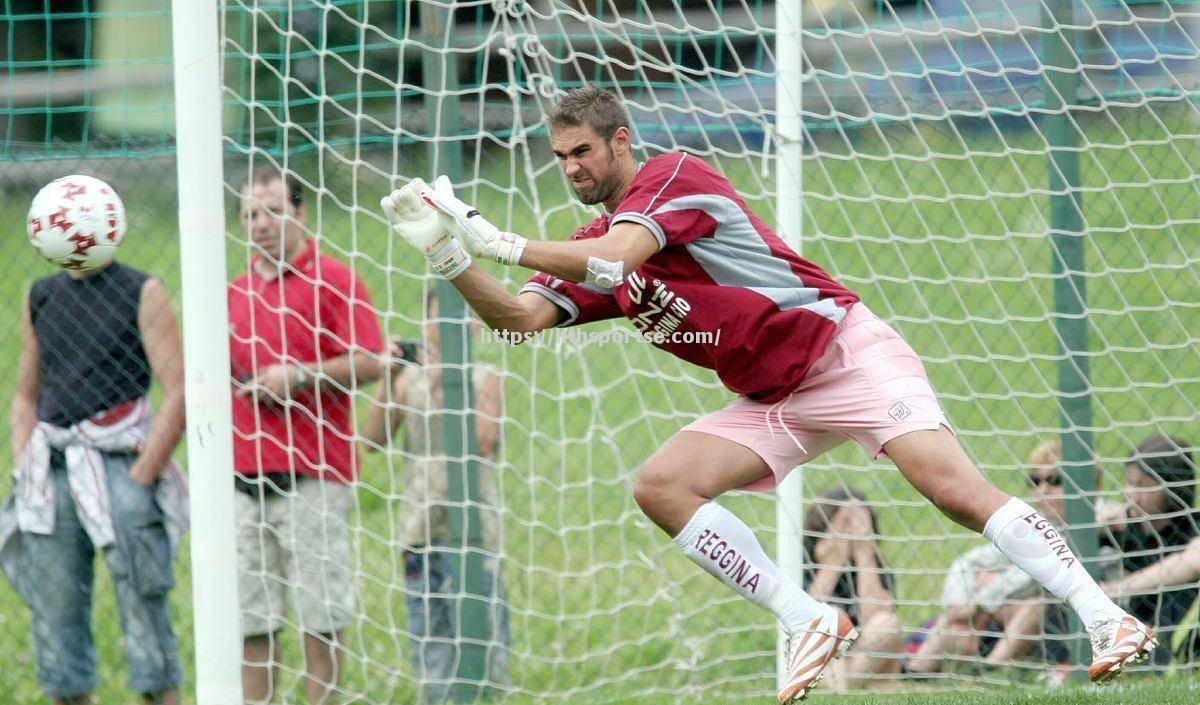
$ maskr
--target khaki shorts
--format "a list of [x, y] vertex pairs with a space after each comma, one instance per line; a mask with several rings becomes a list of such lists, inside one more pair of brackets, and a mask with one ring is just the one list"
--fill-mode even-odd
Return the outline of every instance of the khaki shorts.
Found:
[[258, 636], [274, 632], [285, 626], [286, 594], [291, 593], [298, 628], [309, 633], [328, 634], [342, 630], [351, 622], [354, 610], [353, 569], [348, 516], [355, 496], [350, 485], [297, 476], [294, 488], [284, 494], [268, 494], [260, 501], [242, 492], [234, 492], [242, 636]]

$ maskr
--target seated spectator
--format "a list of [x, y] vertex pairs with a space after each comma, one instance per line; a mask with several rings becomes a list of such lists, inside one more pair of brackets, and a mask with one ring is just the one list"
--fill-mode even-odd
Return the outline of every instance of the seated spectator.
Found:
[[[1061, 641], [1044, 639], [1045, 634], [1065, 633], [1066, 614], [1060, 602], [1045, 602], [1041, 589], [1030, 576], [1007, 560], [992, 544], [978, 547], [957, 558], [948, 571], [941, 599], [944, 612], [931, 624], [931, 630], [915, 648], [905, 666], [907, 673], [937, 673], [947, 666], [947, 661], [956, 657], [983, 658], [987, 664], [1004, 665], [1036, 653], [1050, 662], [1065, 662], [1068, 654]], [[1063, 482], [1061, 471], [1061, 441], [1054, 439], [1042, 442], [1032, 451], [1027, 461], [1030, 505], [1060, 530], [1064, 527]]]
[[859, 630], [861, 636], [845, 658], [835, 662], [831, 676], [832, 686], [837, 689], [867, 685], [877, 686], [880, 680], [892, 678], [900, 673], [900, 657], [903, 652], [899, 622], [894, 603], [894, 581], [879, 552], [876, 540], [878, 533], [876, 518], [863, 495], [852, 489], [841, 487], [820, 494], [806, 515], [804, 528], [805, 588], [814, 599], [834, 605], [844, 610]]
[[[1155, 663], [1162, 666], [1170, 661], [1177, 628], [1197, 598], [1198, 588], [1195, 582], [1177, 584], [1147, 585], [1148, 576], [1164, 576], [1186, 559], [1175, 558], [1171, 564], [1163, 565], [1170, 558], [1181, 553], [1200, 533], [1200, 515], [1194, 507], [1196, 469], [1187, 443], [1157, 434], [1142, 442], [1124, 469], [1124, 502], [1101, 509], [1099, 519], [1104, 527], [1100, 539], [1102, 545], [1112, 545], [1121, 552], [1123, 568], [1130, 577], [1114, 583], [1125, 587], [1141, 585], [1129, 599], [1129, 612], [1156, 630], [1160, 644], [1168, 647], [1155, 649]], [[1194, 644], [1179, 642], [1180, 650], [1195, 653]], [[1144, 576], [1136, 577], [1142, 570], [1152, 570]]]
[[[1166, 588], [1181, 587], [1194, 589], [1200, 586], [1200, 536], [1191, 541], [1184, 550], [1174, 553], [1160, 561], [1138, 571], [1111, 582], [1101, 584], [1102, 589], [1115, 598], [1122, 598], [1130, 596], [1158, 594]], [[1171, 652], [1176, 663], [1192, 664], [1200, 659], [1200, 628], [1195, 611], [1200, 605], [1193, 603], [1191, 620], [1186, 619], [1166, 646]]]
[[1131, 595], [1144, 594], [1170, 587], [1196, 587], [1200, 580], [1200, 536], [1190, 542], [1184, 550], [1178, 552], [1135, 573], [1128, 574], [1118, 579], [1100, 584], [1110, 596], [1122, 597]]

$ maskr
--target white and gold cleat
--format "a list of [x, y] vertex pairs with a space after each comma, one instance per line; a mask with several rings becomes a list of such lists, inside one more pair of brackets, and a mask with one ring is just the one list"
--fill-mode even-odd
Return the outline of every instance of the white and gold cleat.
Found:
[[1126, 666], [1146, 661], [1150, 656], [1157, 644], [1153, 631], [1132, 616], [1126, 615], [1119, 619], [1100, 620], [1088, 630], [1092, 646], [1093, 656], [1089, 672], [1090, 680], [1101, 685], [1106, 684], [1123, 673]]
[[805, 698], [811, 688], [816, 685], [823, 675], [827, 666], [835, 659], [840, 658], [858, 637], [858, 632], [847, 615], [840, 610], [830, 607], [827, 614], [815, 619], [804, 627], [789, 634], [788, 676], [777, 695], [781, 705], [789, 705]]

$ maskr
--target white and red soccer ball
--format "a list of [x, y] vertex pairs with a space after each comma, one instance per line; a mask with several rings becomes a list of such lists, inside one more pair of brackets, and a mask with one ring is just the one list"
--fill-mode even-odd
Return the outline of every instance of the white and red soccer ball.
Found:
[[72, 175], [57, 179], [40, 190], [34, 198], [27, 219], [27, 229], [30, 241], [43, 257], [65, 268], [83, 270], [95, 269], [111, 262], [126, 232], [127, 223], [124, 206], [114, 189], [100, 179], [83, 175]]

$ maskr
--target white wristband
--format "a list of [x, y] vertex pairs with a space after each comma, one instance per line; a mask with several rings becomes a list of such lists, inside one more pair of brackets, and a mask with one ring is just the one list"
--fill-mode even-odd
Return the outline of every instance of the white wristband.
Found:
[[453, 279], [459, 276], [468, 268], [472, 261], [470, 256], [461, 243], [455, 237], [448, 237], [442, 245], [425, 256], [436, 274], [444, 279]]
[[518, 265], [522, 255], [527, 245], [527, 238], [511, 233], [502, 231], [497, 234], [496, 249], [494, 257], [497, 262], [508, 265]]
[[303, 390], [310, 387], [312, 382], [312, 377], [304, 367], [298, 364], [292, 364], [293, 376], [293, 383], [296, 389]]
[[624, 263], [620, 261], [613, 262], [596, 257], [588, 257], [585, 283], [593, 284], [606, 289], [610, 289], [623, 281], [623, 271]]

